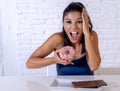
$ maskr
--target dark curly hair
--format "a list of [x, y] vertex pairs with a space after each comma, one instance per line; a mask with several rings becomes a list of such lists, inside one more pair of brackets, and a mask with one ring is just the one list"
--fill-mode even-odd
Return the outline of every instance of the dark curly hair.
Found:
[[[83, 4], [79, 2], [73, 2], [69, 4], [65, 9], [63, 13], [63, 20], [64, 22], [64, 18], [69, 12], [73, 12], [76, 11], [82, 13], [83, 8], [85, 8]], [[65, 31], [64, 27], [63, 26], [63, 31], [62, 31], [64, 39], [64, 46], [71, 45], [71, 42], [68, 37]], [[82, 34], [82, 39], [81, 37], [80, 43], [82, 43], [83, 47], [82, 45], [83, 49], [82, 47], [82, 53], [86, 52], [85, 51], [85, 45], [84, 38], [84, 34]], [[89, 21], [89, 25], [90, 33], [91, 31], [93, 27], [93, 26], [91, 22], [89, 15], [88, 17]]]

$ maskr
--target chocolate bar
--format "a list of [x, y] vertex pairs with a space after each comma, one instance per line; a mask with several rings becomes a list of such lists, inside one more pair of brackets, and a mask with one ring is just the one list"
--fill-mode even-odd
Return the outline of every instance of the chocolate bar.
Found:
[[88, 81], [76, 81], [72, 82], [72, 85], [76, 88], [95, 88], [103, 86], [107, 86], [107, 83], [102, 80], [92, 80]]

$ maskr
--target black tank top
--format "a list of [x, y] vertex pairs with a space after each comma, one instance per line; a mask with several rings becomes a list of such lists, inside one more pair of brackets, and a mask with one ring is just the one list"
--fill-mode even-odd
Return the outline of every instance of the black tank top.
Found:
[[73, 62], [74, 64], [73, 65], [71, 64], [66, 65], [58, 64], [57, 64], [56, 68], [57, 66], [57, 75], [92, 75], [95, 73], [91, 71], [87, 63], [86, 59], [86, 55], [84, 55], [84, 56], [78, 59], [74, 59]]

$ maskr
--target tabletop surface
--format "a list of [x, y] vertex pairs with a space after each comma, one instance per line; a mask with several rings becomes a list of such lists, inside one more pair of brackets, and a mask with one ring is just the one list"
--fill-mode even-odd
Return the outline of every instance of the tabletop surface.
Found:
[[[0, 77], [0, 91], [120, 91], [119, 88], [120, 90], [120, 75], [97, 75], [93, 76], [56, 76], [58, 77], [52, 76], [47, 76], [31, 77], [16, 77], [10, 76]], [[70, 87], [66, 85], [62, 86], [61, 84], [61, 86], [53, 85], [53, 84], [55, 81], [55, 79], [59, 80], [62, 84], [62, 82], [67, 83], [69, 81], [78, 81], [95, 80], [103, 80], [109, 85], [98, 88], [78, 88]]]

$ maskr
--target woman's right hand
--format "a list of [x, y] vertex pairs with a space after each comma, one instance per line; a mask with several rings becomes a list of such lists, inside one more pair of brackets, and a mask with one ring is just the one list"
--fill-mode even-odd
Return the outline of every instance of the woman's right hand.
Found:
[[73, 64], [72, 60], [68, 59], [69, 60], [61, 59], [59, 55], [59, 50], [55, 50], [57, 51], [54, 51], [54, 58], [56, 59], [56, 63], [63, 64], [64, 65]]

